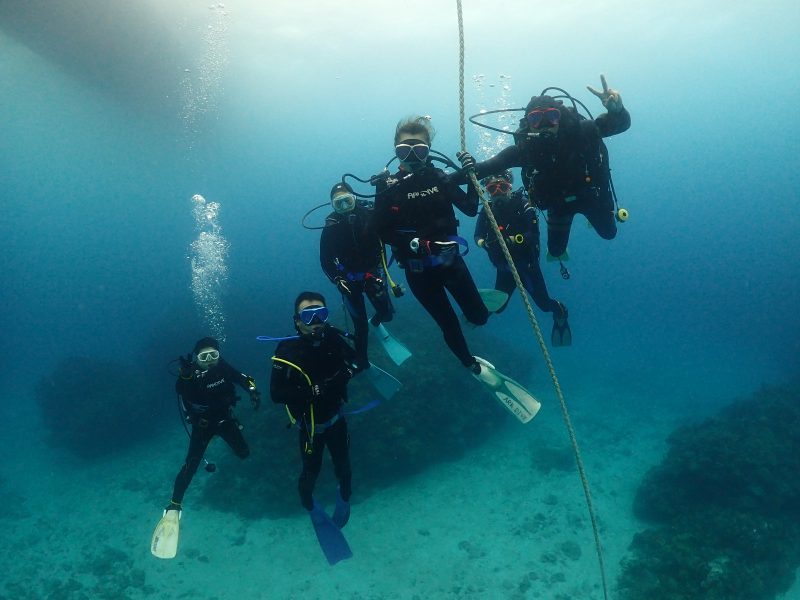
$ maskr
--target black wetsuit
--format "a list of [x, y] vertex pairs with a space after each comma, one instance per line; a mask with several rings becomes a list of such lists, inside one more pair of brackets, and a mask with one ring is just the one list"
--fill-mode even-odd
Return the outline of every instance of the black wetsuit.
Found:
[[329, 450], [343, 501], [349, 501], [351, 494], [351, 468], [349, 454], [349, 438], [346, 420], [340, 411], [347, 400], [347, 384], [353, 373], [354, 351], [334, 328], [326, 327], [325, 333], [319, 341], [304, 337], [283, 341], [276, 348], [275, 357], [290, 363], [273, 360], [270, 389], [273, 402], [286, 405], [299, 427], [299, 443], [302, 462], [302, 471], [299, 478], [298, 488], [302, 505], [309, 511], [313, 508], [313, 490], [320, 471], [325, 447]]
[[345, 214], [331, 213], [327, 218], [320, 239], [320, 261], [323, 271], [333, 284], [337, 278], [344, 278], [351, 294], [342, 294], [345, 305], [353, 321], [357, 364], [360, 370], [370, 365], [367, 352], [369, 329], [364, 293], [368, 297], [376, 312], [371, 321], [374, 326], [393, 320], [393, 309], [385, 282], [386, 276], [382, 267], [382, 243], [372, 228], [368, 226], [369, 210], [357, 206], [352, 212]]
[[184, 370], [176, 382], [176, 388], [184, 411], [192, 426], [189, 447], [185, 462], [175, 480], [172, 501], [181, 505], [184, 494], [194, 475], [209, 443], [216, 434], [222, 437], [238, 457], [244, 459], [249, 455], [249, 448], [240, 430], [240, 426], [233, 413], [233, 408], [237, 400], [234, 383], [247, 390], [254, 389], [252, 378], [238, 371], [221, 357], [217, 364], [202, 372], [193, 365], [193, 369], [184, 375]]
[[[373, 215], [374, 226], [381, 239], [392, 246], [394, 257], [405, 271], [408, 284], [413, 294], [434, 319], [442, 331], [447, 345], [466, 367], [476, 363], [464, 338], [458, 318], [451, 305], [446, 292], [452, 295], [469, 321], [479, 325], [486, 324], [488, 313], [470, 273], [459, 253], [459, 243], [454, 241], [458, 225], [453, 206], [468, 216], [477, 215], [477, 197], [471, 198], [442, 171], [429, 165], [411, 174], [401, 170], [379, 185]], [[419, 241], [419, 248], [415, 252], [409, 244], [416, 237]]]
[[[492, 201], [492, 211], [503, 235], [516, 268], [525, 288], [539, 308], [546, 312], [562, 313], [560, 304], [549, 295], [539, 264], [540, 245], [537, 212], [526, 200], [522, 188], [507, 197], [497, 198]], [[495, 288], [509, 294], [509, 299], [517, 287], [506, 259], [499, 244], [495, 233], [484, 210], [477, 217], [474, 240], [483, 239], [490, 260], [497, 270]], [[496, 312], [503, 312], [509, 300]]]
[[631, 124], [630, 115], [624, 107], [620, 112], [602, 114], [596, 120], [579, 119], [571, 112], [569, 118], [563, 118], [556, 138], [527, 138], [527, 130], [516, 133], [517, 144], [506, 148], [493, 157], [476, 165], [476, 174], [480, 178], [499, 173], [516, 166], [522, 168], [523, 183], [528, 190], [532, 204], [547, 212], [548, 236], [548, 250], [552, 256], [562, 256], [567, 248], [572, 221], [576, 213], [582, 213], [603, 239], [614, 239], [617, 230], [614, 209], [614, 202], [610, 186], [610, 173], [607, 148], [601, 139], [627, 131]]

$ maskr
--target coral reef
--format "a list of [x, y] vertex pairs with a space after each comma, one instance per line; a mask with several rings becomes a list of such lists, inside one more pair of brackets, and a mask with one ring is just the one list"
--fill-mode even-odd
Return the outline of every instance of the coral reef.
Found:
[[61, 361], [50, 374], [42, 378], [36, 388], [36, 396], [50, 444], [55, 447], [64, 448], [85, 459], [103, 457], [110, 452], [119, 451], [151, 435], [165, 409], [164, 394], [155, 392], [150, 381], [138, 371], [110, 361], [88, 358], [69, 358]]
[[656, 524], [635, 536], [618, 582], [622, 598], [661, 600], [765, 600], [789, 589], [800, 564], [800, 442], [800, 386], [796, 385], [763, 389], [750, 398], [736, 402], [702, 423], [677, 429], [669, 438], [670, 449], [664, 461], [647, 473], [636, 495], [634, 511], [638, 517]]

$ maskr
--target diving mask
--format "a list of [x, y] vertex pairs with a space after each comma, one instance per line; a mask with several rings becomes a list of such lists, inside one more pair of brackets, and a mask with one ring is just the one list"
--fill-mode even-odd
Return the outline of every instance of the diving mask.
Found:
[[417, 162], [424, 163], [428, 158], [430, 151], [430, 146], [421, 140], [415, 139], [408, 139], [401, 143], [395, 145], [395, 152], [397, 157], [400, 161], [405, 163], [412, 162]]
[[198, 351], [196, 355], [196, 363], [201, 369], [205, 370], [216, 364], [220, 357], [220, 354], [218, 350], [211, 348], [205, 348]]
[[344, 214], [352, 211], [356, 205], [356, 199], [353, 193], [343, 191], [334, 195], [331, 200], [331, 203], [335, 212], [340, 214]]
[[490, 196], [494, 197], [499, 196], [504, 196], [508, 194], [512, 189], [512, 185], [507, 181], [503, 179], [496, 179], [491, 181], [486, 184], [486, 189]]
[[320, 324], [327, 322], [329, 315], [329, 311], [327, 307], [323, 306], [310, 306], [303, 309], [296, 315], [301, 322], [307, 326], [319, 323]]
[[538, 129], [542, 127], [550, 127], [557, 126], [560, 122], [560, 111], [555, 108], [536, 108], [527, 113], [526, 120], [531, 129]]

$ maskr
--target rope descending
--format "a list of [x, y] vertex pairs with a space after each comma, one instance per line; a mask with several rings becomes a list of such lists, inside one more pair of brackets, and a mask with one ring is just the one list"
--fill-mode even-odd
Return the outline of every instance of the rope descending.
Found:
[[[496, 236], [525, 306], [528, 317], [540, 347], [554, 387], [572, 446], [583, 489], [594, 536], [595, 545], [599, 563], [604, 599], [608, 600], [607, 581], [601, 540], [588, 480], [575, 433], [560, 384], [542, 333], [528, 296], [494, 215], [474, 172], [470, 170], [469, 179], [476, 190], [492, 228]], [[459, 102], [461, 151], [466, 151], [464, 72], [464, 60], [465, 50], [462, 5], [461, 0], [456, 0], [459, 35]]]

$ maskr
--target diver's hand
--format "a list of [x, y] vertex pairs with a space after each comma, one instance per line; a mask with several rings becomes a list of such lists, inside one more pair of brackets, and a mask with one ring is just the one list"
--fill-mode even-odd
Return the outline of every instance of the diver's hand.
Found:
[[613, 113], [620, 112], [623, 108], [623, 106], [620, 93], [616, 90], [609, 88], [606, 81], [605, 77], [602, 73], [600, 76], [603, 89], [602, 91], [597, 90], [591, 86], [586, 86], [589, 91], [600, 99], [602, 103], [609, 113]]
[[338, 277], [335, 281], [336, 286], [340, 293], [346, 296], [351, 296], [351, 291], [347, 284], [346, 280], [342, 277]]
[[188, 353], [186, 357], [180, 356], [178, 360], [180, 364], [179, 372], [180, 378], [187, 379], [191, 377], [193, 370], [192, 355]]
[[260, 393], [257, 389], [251, 389], [250, 392], [250, 398], [251, 404], [254, 410], [258, 410], [260, 406], [261, 402]]
[[463, 168], [469, 170], [473, 169], [476, 165], [476, 161], [472, 155], [466, 151], [460, 151], [456, 153], [457, 160], [459, 160]]

